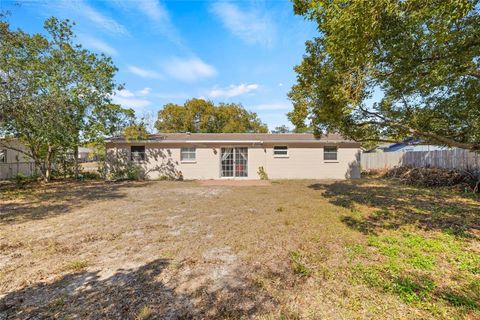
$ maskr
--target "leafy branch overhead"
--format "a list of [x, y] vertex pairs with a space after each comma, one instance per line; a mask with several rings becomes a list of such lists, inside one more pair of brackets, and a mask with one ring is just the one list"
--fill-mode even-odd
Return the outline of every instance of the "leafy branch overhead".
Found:
[[[289, 94], [295, 108], [288, 116], [298, 131], [311, 125], [318, 134], [327, 131], [337, 131], [348, 137], [362, 142], [397, 141], [413, 136], [431, 143], [475, 150], [480, 150], [480, 20], [478, 0], [450, 0], [434, 1], [412, 0], [345, 1], [341, 0], [321, 1], [294, 0], [294, 12], [316, 22], [320, 35], [306, 43], [306, 53], [301, 64], [295, 67], [297, 81]], [[377, 99], [376, 103], [368, 103], [372, 97]]]

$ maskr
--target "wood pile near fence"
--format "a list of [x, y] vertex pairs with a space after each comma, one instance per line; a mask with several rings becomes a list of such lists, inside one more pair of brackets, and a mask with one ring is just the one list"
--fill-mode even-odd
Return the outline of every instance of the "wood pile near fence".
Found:
[[480, 169], [480, 154], [462, 149], [453, 149], [449, 150], [423, 151], [392, 152], [363, 153], [361, 157], [361, 162], [362, 170], [370, 170], [387, 169], [399, 166], [404, 166], [422, 168], [433, 168], [454, 169], [461, 170]]

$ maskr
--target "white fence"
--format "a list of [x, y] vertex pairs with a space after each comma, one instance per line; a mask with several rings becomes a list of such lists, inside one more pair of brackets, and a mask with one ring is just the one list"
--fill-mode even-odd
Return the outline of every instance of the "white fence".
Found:
[[387, 169], [396, 166], [428, 167], [432, 167], [450, 169], [465, 169], [480, 168], [480, 154], [462, 149], [453, 149], [449, 150], [423, 151], [394, 152], [376, 153], [363, 153], [361, 157], [361, 162], [362, 170], [383, 169]]
[[12, 163], [0, 163], [0, 180], [7, 179], [11, 179], [15, 177], [18, 173], [22, 174], [26, 176], [30, 176], [34, 174], [36, 170], [35, 165], [33, 162], [16, 162]]

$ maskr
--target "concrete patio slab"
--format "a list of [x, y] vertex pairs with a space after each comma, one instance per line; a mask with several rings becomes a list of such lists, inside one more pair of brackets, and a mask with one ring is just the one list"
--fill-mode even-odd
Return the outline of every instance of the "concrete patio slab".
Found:
[[200, 185], [205, 186], [269, 186], [271, 185], [271, 181], [267, 180], [224, 180], [218, 179], [220, 180], [200, 180]]

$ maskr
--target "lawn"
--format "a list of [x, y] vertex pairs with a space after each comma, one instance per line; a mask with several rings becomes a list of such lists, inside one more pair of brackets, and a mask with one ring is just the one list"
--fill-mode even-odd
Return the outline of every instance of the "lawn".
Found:
[[270, 186], [203, 186], [196, 182], [55, 182], [48, 186], [28, 185], [21, 189], [7, 185], [0, 188], [0, 319], [55, 318], [107, 318], [138, 319], [171, 318], [344, 319], [430, 319], [480, 319], [480, 201], [451, 189], [423, 189], [377, 179], [366, 179], [357, 181], [273, 181]]

